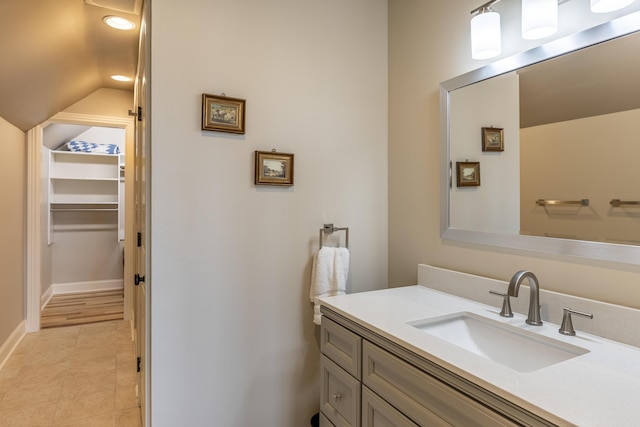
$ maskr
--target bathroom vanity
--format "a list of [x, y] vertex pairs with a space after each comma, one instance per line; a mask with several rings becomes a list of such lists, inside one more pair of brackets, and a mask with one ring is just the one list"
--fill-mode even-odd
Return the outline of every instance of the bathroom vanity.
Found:
[[[575, 321], [576, 337], [558, 334], [559, 325], [549, 320], [549, 308], [557, 309], [548, 300], [556, 295], [541, 292], [543, 326], [527, 325], [521, 309], [522, 301], [514, 301], [515, 316], [511, 318], [500, 317], [501, 299], [490, 296], [493, 306], [420, 285], [332, 297], [322, 298], [321, 359], [321, 425], [328, 426], [572, 426], [623, 426], [640, 425], [640, 409], [636, 403], [640, 392], [640, 348], [583, 332], [586, 323], [618, 316], [623, 325], [635, 321], [639, 311], [605, 304], [598, 310], [598, 302], [576, 299], [571, 302], [575, 309], [586, 307], [594, 313], [594, 320]], [[478, 277], [478, 286], [464, 286], [484, 295], [488, 286], [504, 292], [505, 282]], [[474, 281], [473, 276], [453, 272], [436, 277], [434, 287], [448, 287], [445, 280]], [[444, 270], [429, 267], [438, 274]], [[517, 300], [527, 300], [522, 294]]]

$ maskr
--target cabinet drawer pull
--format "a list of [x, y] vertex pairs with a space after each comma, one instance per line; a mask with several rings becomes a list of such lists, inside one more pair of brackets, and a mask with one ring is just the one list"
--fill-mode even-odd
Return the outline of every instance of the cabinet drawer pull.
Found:
[[333, 395], [333, 397], [336, 402], [340, 401], [340, 400], [342, 397], [342, 395], [337, 393]]

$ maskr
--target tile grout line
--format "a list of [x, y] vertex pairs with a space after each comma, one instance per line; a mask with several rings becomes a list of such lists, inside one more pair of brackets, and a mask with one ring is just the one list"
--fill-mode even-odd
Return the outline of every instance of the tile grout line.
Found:
[[[122, 325], [120, 320], [77, 326], [47, 329], [31, 335], [10, 359], [8, 364], [15, 374], [11, 375], [8, 369], [0, 369], [0, 419], [11, 425], [35, 424], [52, 427], [84, 424], [89, 421], [121, 427], [140, 427], [140, 412], [135, 394], [135, 377], [134, 356], [129, 323]], [[89, 355], [96, 355], [94, 348], [101, 348], [98, 343], [106, 341], [110, 344], [109, 356], [91, 360]], [[92, 375], [102, 379], [111, 378], [106, 384], [93, 384]], [[47, 353], [54, 363], [32, 363], [32, 359], [46, 362]], [[119, 372], [123, 372], [124, 381], [119, 385]], [[111, 406], [110, 410], [102, 411], [103, 406]], [[46, 399], [32, 405], [33, 400]], [[33, 390], [40, 381], [43, 386]], [[46, 383], [50, 389], [43, 389]], [[64, 346], [65, 339], [69, 347]], [[21, 374], [28, 375], [20, 379]], [[12, 400], [7, 400], [8, 393]], [[24, 405], [21, 398], [28, 403]]]

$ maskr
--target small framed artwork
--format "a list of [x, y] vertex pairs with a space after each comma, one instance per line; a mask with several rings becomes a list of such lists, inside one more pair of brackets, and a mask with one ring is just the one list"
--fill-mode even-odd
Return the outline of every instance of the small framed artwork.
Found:
[[504, 136], [502, 128], [482, 127], [482, 152], [497, 151], [499, 152], [504, 151]]
[[294, 179], [294, 154], [286, 153], [280, 153], [273, 151], [269, 152], [261, 151], [255, 151], [255, 185], [271, 185], [292, 186]]
[[241, 134], [245, 134], [245, 105], [246, 101], [242, 99], [206, 94], [202, 94], [202, 130], [223, 132]]
[[456, 162], [456, 169], [457, 185], [458, 187], [475, 186], [480, 186], [480, 162], [467, 162]]

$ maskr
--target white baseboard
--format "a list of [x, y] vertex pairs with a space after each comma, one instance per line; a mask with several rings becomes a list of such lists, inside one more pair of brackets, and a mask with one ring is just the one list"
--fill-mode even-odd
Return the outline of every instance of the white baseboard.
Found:
[[84, 292], [96, 292], [101, 291], [123, 289], [124, 287], [124, 283], [123, 279], [118, 279], [114, 280], [106, 280], [96, 281], [78, 282], [54, 284], [51, 286], [53, 295]]
[[25, 335], [25, 322], [23, 319], [16, 328], [10, 335], [7, 339], [0, 347], [0, 370], [2, 368]]
[[53, 286], [49, 286], [45, 292], [41, 295], [41, 310], [43, 310], [46, 305], [49, 301], [53, 295]]

